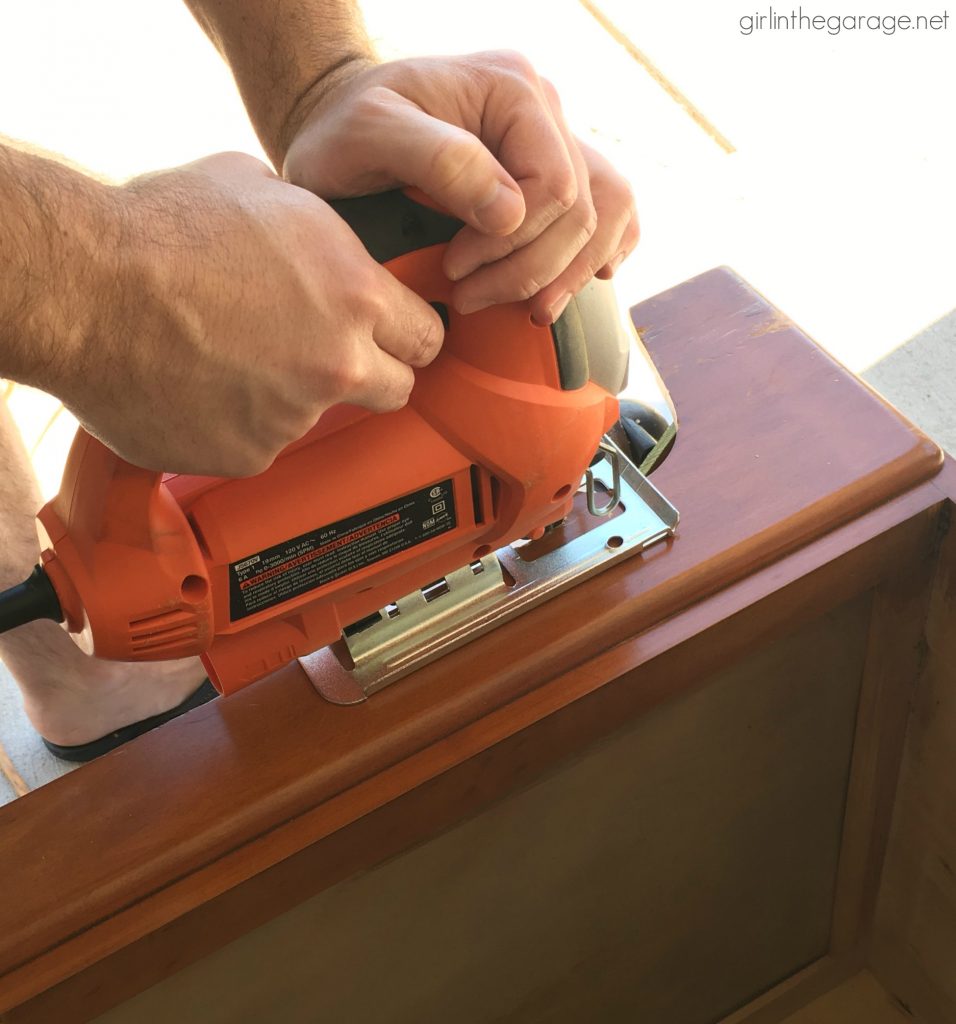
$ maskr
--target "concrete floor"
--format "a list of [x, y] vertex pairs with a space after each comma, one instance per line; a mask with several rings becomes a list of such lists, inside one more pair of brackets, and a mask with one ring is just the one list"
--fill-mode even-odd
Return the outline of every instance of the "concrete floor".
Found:
[[948, 314], [866, 370], [862, 376], [947, 451], [956, 454], [956, 309]]
[[[577, 134], [608, 154], [632, 182], [642, 217], [643, 243], [617, 277], [621, 305], [628, 306], [714, 265], [731, 265], [850, 368], [863, 376], [944, 447], [956, 452], [956, 313], [956, 265], [951, 241], [956, 235], [956, 148], [950, 99], [956, 94], [956, 26], [939, 33], [740, 33], [740, 16], [750, 13], [731, 0], [689, 0], [653, 5], [624, 0], [600, 0], [599, 7], [619, 31], [616, 40], [578, 0], [484, 0], [480, 7], [456, 8], [431, 0], [366, 0], [362, 7], [383, 57], [509, 47], [524, 51], [557, 86]], [[0, 131], [46, 147], [115, 180], [229, 148], [261, 154], [227, 71], [182, 6], [165, 0], [46, 1], [6, 6], [0, 18]], [[54, 493], [74, 423], [49, 397], [18, 388], [11, 405], [35, 460], [44, 494]], [[31, 787], [64, 770], [48, 756], [26, 723], [12, 682], [0, 673], [0, 740]], [[665, 93], [632, 53], [636, 45], [734, 145], [728, 154]], [[868, 0], [868, 12], [893, 14], [899, 0]], [[833, 0], [825, 14], [856, 11], [848, 0]], [[0, 801], [13, 795], [0, 778]]]

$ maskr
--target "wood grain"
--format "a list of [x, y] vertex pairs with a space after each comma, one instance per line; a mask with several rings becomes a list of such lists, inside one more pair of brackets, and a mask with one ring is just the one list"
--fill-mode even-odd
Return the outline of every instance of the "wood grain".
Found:
[[956, 530], [950, 529], [943, 542], [927, 623], [925, 663], [913, 706], [886, 866], [881, 887], [870, 956], [872, 967], [897, 1001], [908, 1006], [917, 1019], [942, 1024], [956, 1019]]
[[[97, 1024], [251, 1024], [269, 1017], [290, 1024], [322, 1019], [360, 1024], [477, 1024], [505, 1019], [530, 1024], [652, 1021], [656, 1024], [704, 1024], [826, 951], [858, 694], [866, 652], [871, 595], [864, 593], [703, 681], [702, 685], [642, 716], [434, 839], [338, 884], [100, 1018]], [[360, 984], [359, 964], [374, 974], [374, 985]]]
[[[62, 970], [67, 955], [106, 957], [78, 976], [55, 986], [8, 1017], [18, 1021], [68, 1020], [76, 1005], [101, 1010], [153, 983], [280, 912], [408, 847], [422, 837], [472, 815], [510, 791], [527, 786], [546, 771], [634, 718], [701, 685], [702, 675], [736, 663], [749, 651], [773, 641], [910, 566], [931, 543], [936, 523], [932, 511], [913, 514], [915, 507], [934, 495], [910, 495], [877, 510], [871, 517], [826, 536], [783, 565], [772, 566], [596, 659], [585, 672], [578, 668], [546, 684], [427, 750], [236, 850], [205, 871], [195, 873], [87, 931], [73, 949], [66, 945], [32, 964], [28, 981], [35, 984], [39, 972]], [[819, 993], [813, 986], [782, 999], [782, 1005], [797, 1007]], [[831, 979], [846, 976], [845, 966], [827, 974]], [[439, 756], [445, 770], [433, 775]], [[632, 673], [622, 667], [637, 663]]]
[[[854, 748], [854, 759], [848, 792], [840, 875], [834, 911], [830, 955], [848, 954], [854, 966], [862, 967], [865, 959], [865, 945], [873, 919], [897, 793], [897, 784], [908, 722], [926, 655], [924, 631], [938, 556], [938, 543], [934, 543], [904, 571], [876, 589]], [[937, 540], [948, 526], [948, 515], [939, 515]]]
[[[580, 587], [352, 709], [324, 705], [295, 667], [195, 712], [0, 810], [0, 867], [8, 894], [0, 937], [0, 1006], [13, 1007], [38, 997], [17, 1019], [67, 1019], [40, 1015], [44, 997], [75, 1008], [78, 992], [101, 1009], [356, 870], [418, 841], [510, 790], [629, 717], [698, 685], [704, 674], [792, 626], [789, 615], [818, 615], [898, 572], [930, 545], [942, 491], [929, 481], [939, 466], [939, 451], [728, 271], [714, 271], [638, 307], [634, 316], [682, 415], [676, 451], [654, 479], [683, 512], [679, 538]], [[487, 751], [510, 743], [494, 777], [475, 774]], [[578, 713], [589, 694], [594, 713]], [[631, 676], [642, 665], [641, 686]]]

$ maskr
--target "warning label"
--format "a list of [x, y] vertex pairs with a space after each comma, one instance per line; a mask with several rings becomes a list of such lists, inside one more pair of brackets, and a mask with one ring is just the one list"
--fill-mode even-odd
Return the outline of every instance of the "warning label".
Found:
[[230, 616], [235, 621], [315, 589], [455, 528], [456, 520], [452, 483], [449, 479], [245, 557], [229, 566]]

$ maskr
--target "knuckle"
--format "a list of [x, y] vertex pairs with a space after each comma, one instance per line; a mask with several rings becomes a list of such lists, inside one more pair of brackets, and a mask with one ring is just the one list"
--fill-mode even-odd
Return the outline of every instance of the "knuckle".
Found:
[[344, 360], [338, 370], [339, 392], [345, 396], [363, 392], [368, 386], [370, 377], [369, 363], [357, 353], [353, 353], [349, 358]]
[[569, 160], [563, 167], [555, 169], [548, 184], [550, 195], [555, 205], [562, 213], [566, 213], [573, 208], [578, 199], [578, 181]]
[[393, 109], [395, 94], [390, 88], [382, 85], [370, 85], [359, 93], [352, 101], [352, 115], [361, 120], [376, 120]]
[[462, 135], [455, 134], [442, 139], [432, 152], [430, 159], [431, 180], [440, 188], [446, 189], [452, 186], [466, 174], [479, 158], [480, 144]]
[[402, 408], [406, 406], [410, 398], [414, 381], [410, 375], [407, 380], [403, 380], [402, 384], [396, 389], [395, 398], [395, 408]]
[[629, 184], [622, 176], [615, 174], [604, 179], [601, 183], [601, 190], [606, 199], [607, 204], [618, 210], [625, 210], [629, 213], [633, 212], [635, 204], [633, 193]]
[[347, 400], [353, 396], [362, 392], [367, 383], [368, 377], [367, 364], [355, 346], [346, 346], [338, 354], [338, 358], [322, 368], [321, 391], [327, 395], [331, 404]]
[[414, 352], [413, 365], [424, 366], [432, 362], [437, 355], [441, 347], [443, 339], [441, 333], [435, 329], [432, 325], [428, 325], [423, 333], [419, 334]]
[[598, 217], [596, 207], [590, 198], [583, 199], [577, 204], [580, 218], [580, 228], [583, 239], [582, 244], [587, 242], [593, 237], [598, 225]]
[[546, 99], [553, 108], [560, 109], [561, 105], [560, 101], [560, 97], [556, 88], [550, 80], [544, 77], [539, 76], [541, 87]]
[[407, 370], [407, 372], [397, 375], [395, 384], [391, 390], [392, 407], [396, 409], [404, 407], [407, 403], [410, 397], [414, 384], [414, 376], [411, 370]]
[[530, 83], [537, 81], [538, 77], [533, 65], [527, 56], [518, 50], [510, 49], [499, 49], [489, 54], [495, 64], [516, 77]]
[[411, 369], [407, 367], [402, 367], [393, 374], [389, 375], [388, 379], [380, 382], [377, 388], [368, 395], [364, 404], [373, 410], [379, 412], [391, 412], [403, 408], [409, 400], [414, 383], [414, 375]]
[[526, 276], [518, 280], [516, 288], [519, 300], [527, 300], [538, 294], [547, 284], [540, 281], [534, 276]]

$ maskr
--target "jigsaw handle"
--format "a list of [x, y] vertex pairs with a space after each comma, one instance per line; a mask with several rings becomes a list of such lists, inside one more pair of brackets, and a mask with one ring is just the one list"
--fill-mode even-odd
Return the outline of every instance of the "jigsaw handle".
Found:
[[[404, 283], [402, 256], [433, 246], [446, 244], [465, 226], [463, 222], [435, 204], [417, 188], [405, 188], [361, 197], [333, 200], [329, 204], [343, 218], [376, 261], [386, 266]], [[590, 378], [587, 334], [576, 300], [572, 300], [551, 329], [560, 383], [562, 390], [575, 390], [584, 386]], [[447, 315], [442, 318], [448, 327]]]
[[350, 227], [376, 262], [385, 265], [403, 255], [439, 244], [447, 244], [463, 226], [463, 222], [439, 208], [429, 204], [427, 198], [416, 189], [394, 190], [360, 197], [332, 200], [329, 204]]

